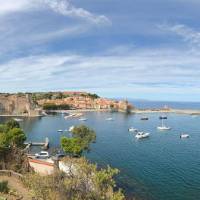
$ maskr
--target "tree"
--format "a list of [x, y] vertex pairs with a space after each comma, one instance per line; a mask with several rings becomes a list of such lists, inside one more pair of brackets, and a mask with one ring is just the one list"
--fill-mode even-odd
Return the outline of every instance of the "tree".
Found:
[[81, 154], [83, 150], [81, 147], [81, 143], [80, 139], [76, 138], [68, 138], [64, 137], [62, 138], [61, 139], [61, 145], [63, 149], [65, 152], [71, 154], [69, 155], [77, 156]]
[[13, 119], [9, 120], [6, 124], [6, 125], [8, 129], [9, 130], [15, 128], [20, 128], [20, 126], [18, 122]]
[[84, 149], [88, 149], [91, 142], [94, 142], [96, 139], [96, 135], [95, 131], [91, 129], [84, 125], [82, 125], [74, 127], [73, 131], [72, 132], [72, 133], [75, 138], [80, 138], [81, 140], [83, 150]]
[[84, 125], [80, 125], [75, 127], [72, 132], [72, 138], [62, 137], [61, 140], [61, 146], [64, 151], [72, 156], [76, 156], [78, 155], [80, 156], [82, 154], [83, 150], [88, 150], [89, 148], [90, 143], [95, 141], [96, 139], [96, 133], [91, 129]]
[[21, 130], [23, 129], [18, 128], [14, 128], [10, 130], [9, 131], [7, 134], [8, 143], [13, 146], [16, 147], [22, 147], [24, 144], [25, 139], [26, 141], [26, 137], [23, 131]]

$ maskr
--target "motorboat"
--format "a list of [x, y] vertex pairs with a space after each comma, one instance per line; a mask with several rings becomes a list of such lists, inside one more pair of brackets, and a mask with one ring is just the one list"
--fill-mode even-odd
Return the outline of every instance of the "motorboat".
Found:
[[14, 121], [18, 122], [22, 122], [24, 120], [20, 118], [14, 118]]
[[141, 139], [146, 138], [150, 136], [150, 133], [140, 132], [138, 132], [135, 137], [138, 139]]
[[109, 117], [111, 118], [106, 118], [106, 121], [113, 121], [113, 118]]
[[79, 121], [87, 121], [87, 118], [80, 118]]
[[157, 129], [160, 130], [164, 131], [167, 130], [171, 130], [171, 127], [165, 126], [163, 122], [163, 118], [162, 121], [162, 122], [161, 126], [158, 126]]
[[146, 120], [150, 119], [146, 116], [143, 117], [142, 116], [140, 120]]
[[167, 119], [167, 116], [163, 115], [161, 116], [159, 116], [159, 118], [160, 120], [165, 119]]
[[57, 130], [57, 132], [63, 132], [63, 130], [59, 129], [61, 130]]
[[184, 134], [184, 133], [180, 135], [180, 138], [189, 138], [190, 137], [189, 134]]
[[138, 130], [135, 128], [131, 127], [127, 130], [130, 132], [136, 132]]
[[69, 127], [69, 130], [67, 131], [72, 132], [73, 131], [75, 127], [73, 126]]

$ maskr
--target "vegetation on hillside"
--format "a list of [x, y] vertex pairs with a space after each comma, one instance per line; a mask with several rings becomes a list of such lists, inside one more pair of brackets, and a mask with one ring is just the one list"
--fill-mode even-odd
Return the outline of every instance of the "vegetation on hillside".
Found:
[[[31, 94], [32, 96], [33, 101], [36, 102], [43, 99], [49, 100], [62, 99], [69, 97], [76, 96], [76, 94], [70, 94], [72, 95], [66, 94], [63, 92], [36, 92], [38, 93], [33, 93]], [[89, 97], [93, 99], [96, 99], [100, 97], [96, 94], [88, 93], [83, 93], [79, 95], [86, 97]], [[21, 93], [18, 95], [22, 95]]]
[[24, 142], [26, 138], [25, 134], [22, 129], [20, 129], [19, 123], [13, 120], [11, 120], [4, 124], [0, 124], [0, 169], [9, 169], [13, 170], [17, 172], [23, 172], [29, 170], [25, 168], [27, 167], [26, 159], [26, 156], [22, 150], [24, 146]]
[[91, 129], [84, 125], [80, 125], [75, 127], [74, 128], [72, 132], [72, 137], [68, 138], [69, 137], [62, 137], [61, 140], [61, 146], [65, 152], [71, 156], [80, 156], [84, 150], [88, 150], [91, 142], [95, 142], [96, 138], [96, 133]]
[[67, 104], [55, 105], [57, 104], [51, 103], [45, 103], [43, 106], [43, 110], [69, 110], [71, 107]]
[[52, 175], [46, 176], [40, 176], [37, 174], [29, 174], [24, 178], [25, 183], [32, 192], [37, 199], [48, 200], [109, 200], [123, 200], [124, 196], [121, 191], [115, 188], [115, 182], [113, 178], [118, 172], [118, 170], [108, 167], [105, 169], [98, 170], [96, 165], [90, 163], [84, 158], [78, 158], [80, 159], [72, 158], [68, 158], [64, 160], [64, 161], [69, 168], [69, 173], [64, 173], [59, 171]]

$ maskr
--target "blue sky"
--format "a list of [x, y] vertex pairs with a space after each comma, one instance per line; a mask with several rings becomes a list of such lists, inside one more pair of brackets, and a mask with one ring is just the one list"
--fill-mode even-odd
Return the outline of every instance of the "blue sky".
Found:
[[5, 0], [0, 0], [0, 92], [38, 91], [73, 90], [80, 90], [98, 93], [99, 95], [109, 97], [118, 97], [155, 100], [188, 101], [200, 101], [200, 20], [200, 0], [194, 0], [108, 0]]

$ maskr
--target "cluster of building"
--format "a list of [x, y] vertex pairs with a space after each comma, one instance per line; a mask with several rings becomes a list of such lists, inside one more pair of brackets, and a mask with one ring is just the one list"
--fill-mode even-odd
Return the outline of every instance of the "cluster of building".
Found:
[[74, 94], [70, 96], [65, 98], [59, 99], [43, 99], [38, 101], [38, 103], [41, 107], [42, 106], [45, 104], [66, 105], [66, 104], [70, 106], [73, 109], [87, 109], [106, 110], [110, 109], [118, 111], [127, 111], [132, 109], [133, 107], [132, 105], [127, 102], [129, 101], [119, 101], [103, 98], [93, 98], [87, 95], [87, 93], [83, 95], [81, 92], [81, 94], [77, 93], [76, 94], [72, 93]]

